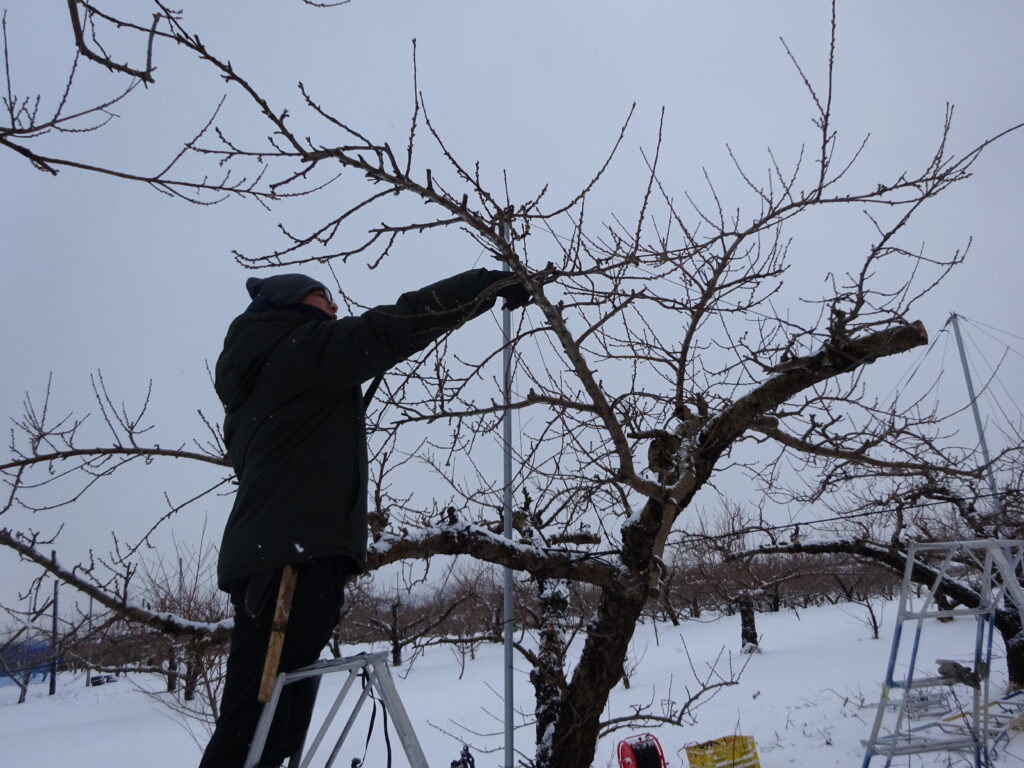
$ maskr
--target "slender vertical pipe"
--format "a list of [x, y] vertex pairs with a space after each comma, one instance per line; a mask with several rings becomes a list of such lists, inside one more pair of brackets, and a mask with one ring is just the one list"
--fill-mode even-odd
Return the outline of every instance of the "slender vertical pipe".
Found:
[[965, 377], [969, 397], [984, 462], [986, 466], [986, 478], [997, 512], [1001, 510], [1001, 505], [998, 498], [997, 489], [983, 427], [977, 403], [977, 399], [967, 359], [959, 325], [959, 317], [956, 313], [952, 313], [948, 322], [952, 324]]
[[[511, 540], [513, 536], [512, 501], [512, 421], [509, 406], [511, 402], [511, 309], [502, 309], [503, 346], [503, 394], [505, 409], [503, 417], [503, 501], [504, 535]], [[503, 629], [505, 673], [504, 678], [505, 768], [514, 768], [514, 730], [513, 726], [514, 706], [513, 673], [513, 634], [514, 622], [512, 594], [513, 590], [513, 570], [509, 567], [504, 568], [503, 609]], [[502, 223], [502, 235], [506, 242], [511, 242], [511, 231], [508, 223]], [[504, 271], [511, 271], [506, 263]]]
[[[51, 655], [50, 666], [49, 695], [54, 695], [56, 691], [56, 678], [58, 663], [58, 595], [59, 581], [55, 576], [53, 587], [52, 617], [51, 634]], [[51, 559], [54, 566], [57, 564], [56, 550], [51, 550]]]

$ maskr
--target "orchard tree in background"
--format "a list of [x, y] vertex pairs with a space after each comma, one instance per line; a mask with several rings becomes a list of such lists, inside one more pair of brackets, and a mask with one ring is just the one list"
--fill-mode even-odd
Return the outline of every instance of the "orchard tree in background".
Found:
[[51, 663], [64, 652], [63, 634], [55, 639], [49, 626], [53, 609], [52, 600], [43, 589], [43, 579], [36, 579], [20, 598], [18, 606], [2, 606], [5, 627], [0, 632], [0, 678], [9, 679], [19, 689], [18, 704], [25, 703], [29, 686], [34, 676], [45, 678], [51, 669]]
[[[340, 186], [356, 197], [322, 222], [301, 230], [282, 222], [280, 245], [263, 253], [233, 253], [247, 267], [271, 267], [330, 262], [335, 270], [400, 258], [403, 244], [426, 230], [453, 230], [509, 268], [531, 291], [536, 308], [523, 315], [511, 341], [516, 389], [511, 404], [496, 403], [495, 349], [468, 358], [448, 354], [444, 341], [387, 376], [373, 411], [370, 570], [408, 559], [460, 554], [511, 568], [536, 580], [544, 614], [541, 650], [533, 657], [538, 768], [590, 766], [601, 731], [619, 724], [678, 723], [718, 684], [708, 683], [668, 717], [645, 711], [604, 721], [608, 694], [621, 678], [634, 631], [647, 602], [664, 588], [668, 537], [692, 525], [699, 498], [714, 499], [716, 480], [741, 469], [771, 487], [784, 483], [782, 458], [803, 462], [801, 478], [862, 493], [865, 481], [971, 483], [981, 476], [973, 449], [940, 443], [941, 420], [924, 407], [871, 400], [864, 395], [871, 364], [927, 343], [927, 331], [913, 316], [917, 301], [966, 258], [963, 250], [936, 257], [904, 245], [907, 225], [927, 202], [968, 178], [982, 152], [1018, 125], [958, 153], [949, 146], [952, 109], [947, 112], [931, 159], [915, 170], [897, 170], [866, 185], [852, 179], [865, 142], [841, 143], [833, 118], [832, 75], [835, 50], [835, 11], [822, 88], [816, 88], [786, 48], [807, 90], [815, 130], [794, 162], [785, 165], [774, 152], [758, 172], [732, 157], [742, 187], [737, 200], [726, 200], [710, 176], [700, 190], [672, 189], [658, 168], [667, 124], [642, 156], [646, 180], [630, 203], [593, 225], [588, 211], [602, 207], [601, 184], [631, 122], [627, 118], [605, 162], [571, 199], [549, 202], [545, 189], [522, 201], [507, 198], [504, 180], [446, 145], [417, 90], [407, 134], [370, 138], [301, 83], [290, 103], [275, 103], [221, 52], [209, 50], [180, 14], [155, 1], [136, 17], [113, 18], [97, 3], [69, 0], [70, 22], [79, 53], [65, 92], [76, 93], [77, 79], [102, 67], [124, 88], [110, 101], [72, 112], [66, 98], [11, 93], [0, 145], [46, 173], [73, 167], [149, 185], [160, 191], [202, 204], [236, 196], [270, 208], [284, 197], [312, 196]], [[30, 401], [2, 470], [9, 490], [0, 512], [46, 506], [57, 514], [121, 465], [169, 455], [217, 467], [207, 494], [231, 482], [216, 420], [208, 420], [209, 438], [188, 449], [161, 449], [145, 432], [144, 406], [132, 414], [114, 404], [101, 381], [96, 398], [111, 436], [99, 442], [77, 417], [55, 418], [46, 398]], [[115, 106], [154, 96], [139, 86], [174, 74], [174, 57], [184, 52], [249, 105], [214, 115], [174, 157], [112, 167], [46, 148], [42, 136], [71, 129], [102, 128]], [[36, 531], [4, 528], [0, 542], [128, 618], [174, 635], [224, 639], [226, 624], [190, 624], [131, 601], [127, 581], [142, 545], [120, 545], [107, 561], [55, 567], [43, 553], [49, 539]], [[794, 296], [788, 277], [814, 256], [800, 243], [809, 221], [824, 211], [870, 223], [858, 255], [815, 296]], [[516, 539], [500, 536], [501, 488], [474, 464], [474, 454], [500, 440], [499, 419], [507, 407], [524, 415], [516, 446]], [[567, 665], [562, 627], [567, 580], [591, 589], [597, 597], [575, 665]], [[425, 463], [437, 476], [436, 488], [408, 488], [399, 472], [412, 461]], [[169, 503], [168, 517], [202, 494]], [[127, 169], [147, 165], [161, 169], [150, 175]]]
[[[733, 554], [738, 559], [768, 555], [807, 554], [821, 556], [841, 554], [884, 567], [895, 575], [904, 575], [911, 541], [963, 541], [999, 538], [1024, 539], [1024, 512], [1020, 503], [1024, 463], [1020, 451], [1007, 453], [1000, 462], [1009, 483], [994, 498], [981, 488], [980, 480], [963, 477], [942, 477], [938, 472], [907, 476], [899, 474], [880, 480], [869, 495], [849, 489], [845, 483], [838, 486], [822, 483], [815, 490], [830, 499], [831, 505], [839, 514], [833, 524], [813, 540], [768, 543]], [[1009, 688], [1013, 691], [1024, 687], [1024, 631], [1019, 610], [1010, 603], [996, 609], [992, 622], [1004, 642]], [[942, 579], [936, 592], [936, 600], [947, 608], [958, 606], [976, 607], [983, 602], [977, 563], [968, 557], [956, 559], [963, 573], [956, 579]], [[933, 568], [927, 558], [911, 570], [912, 582], [930, 588], [936, 581], [941, 556], [935, 556]], [[844, 457], [834, 456], [828, 466], [833, 476], [857, 471]], [[794, 498], [802, 497], [791, 488]]]

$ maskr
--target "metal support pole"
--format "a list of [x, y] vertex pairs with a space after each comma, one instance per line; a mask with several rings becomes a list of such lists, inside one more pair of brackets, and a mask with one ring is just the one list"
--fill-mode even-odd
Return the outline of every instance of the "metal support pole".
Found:
[[[509, 539], [513, 538], [512, 492], [512, 421], [509, 406], [511, 402], [511, 309], [502, 309], [503, 348], [503, 400], [505, 407], [503, 418], [503, 502], [504, 536]], [[514, 768], [514, 742], [513, 637], [514, 619], [512, 594], [513, 590], [513, 570], [509, 567], [504, 568], [503, 607], [503, 632], [505, 673], [504, 678], [505, 768]], [[501, 226], [502, 237], [507, 242], [511, 242], [510, 225], [505, 221]], [[511, 271], [506, 263], [504, 271]]]
[[[88, 628], [87, 637], [91, 639], [93, 631], [93, 625], [92, 621], [93, 615], [93, 598], [90, 594], [89, 599], [89, 605], [87, 623]], [[87, 661], [85, 668], [84, 682], [86, 687], [89, 687], [91, 683], [91, 671]]]
[[[59, 580], [55, 576], [53, 587], [52, 616], [51, 633], [51, 657], [50, 666], [49, 695], [54, 695], [56, 691], [56, 680], [58, 661], [58, 593]], [[57, 564], [56, 551], [52, 549], [51, 554], [51, 559], [54, 566]]]
[[948, 322], [952, 324], [965, 377], [969, 398], [982, 452], [983, 460], [986, 466], [986, 477], [989, 488], [997, 513], [1001, 511], [1001, 506], [997, 493], [997, 489], [988, 449], [972, 379], [959, 326], [959, 317], [956, 313], [952, 313]]

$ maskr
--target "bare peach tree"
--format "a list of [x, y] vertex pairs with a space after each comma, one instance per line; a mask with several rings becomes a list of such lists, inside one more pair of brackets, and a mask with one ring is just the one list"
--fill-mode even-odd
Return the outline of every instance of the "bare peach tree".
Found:
[[[542, 584], [542, 649], [533, 656], [537, 700], [535, 765], [573, 768], [591, 765], [610, 690], [620, 681], [640, 613], [666, 581], [665, 550], [672, 533], [685, 530], [701, 497], [715, 495], [715, 481], [742, 468], [771, 484], [779, 478], [782, 456], [799, 458], [804, 478], [854, 486], [866, 476], [977, 479], [969, 451], [941, 446], [935, 415], [915, 405], [897, 409], [865, 397], [870, 364], [927, 343], [927, 330], [913, 318], [916, 302], [965, 259], [966, 250], [935, 257], [903, 244], [908, 223], [930, 200], [969, 178], [981, 153], [1019, 125], [957, 153], [948, 145], [952, 108], [939, 128], [935, 152], [922, 166], [862, 185], [852, 173], [866, 141], [841, 143], [831, 109], [836, 13], [820, 89], [788, 53], [809, 97], [814, 130], [790, 165], [771, 152], [757, 173], [732, 156], [743, 191], [736, 202], [726, 200], [709, 174], [702, 190], [672, 190], [660, 170], [665, 123], [642, 160], [646, 180], [630, 210], [616, 210], [592, 224], [604, 176], [630, 124], [627, 118], [600, 169], [567, 201], [549, 201], [546, 188], [526, 200], [510, 200], [502, 183], [448, 145], [430, 118], [424, 96], [416, 89], [407, 132], [391, 141], [367, 136], [300, 83], [292, 103], [273, 103], [253, 81], [187, 27], [181, 14], [156, 0], [132, 17], [113, 17], [96, 2], [67, 0], [77, 54], [125, 85], [117, 99], [146, 98], [142, 85], [158, 76], [153, 60], [174, 50], [192, 56], [249, 107], [248, 123], [228, 119], [219, 109], [171, 159], [149, 174], [53, 153], [38, 139], [50, 131], [103, 127], [110, 103], [69, 113], [65, 99], [10, 98], [0, 144], [48, 174], [72, 167], [114, 176], [204, 205], [227, 197], [253, 200], [272, 210], [277, 202], [344, 185], [362, 196], [304, 230], [281, 223], [281, 244], [263, 253], [233, 253], [242, 265], [261, 267], [399, 259], [403, 243], [426, 231], [451, 230], [483, 248], [529, 288], [536, 308], [523, 315], [511, 341], [517, 387], [509, 404], [497, 402], [496, 350], [456, 356], [441, 343], [388, 375], [374, 408], [371, 570], [403, 560], [461, 554], [514, 569]], [[205, 462], [221, 473], [210, 494], [231, 480], [215, 421], [206, 442], [169, 451], [147, 437], [142, 414], [120, 409], [99, 385], [96, 402], [112, 434], [103, 444], [86, 443], [80, 421], [29, 404], [2, 469], [8, 492], [1, 513], [32, 503], [32, 492], [55, 476], [81, 485], [50, 507], [75, 503], [81, 492], [125, 463], [167, 457]], [[122, 547], [102, 577], [95, 562], [60, 568], [40, 554], [45, 539], [32, 531], [3, 529], [0, 542], [125, 616], [173, 634], [223, 638], [227, 624], [194, 624], [146, 608], [130, 595], [133, 552]], [[830, 223], [846, 213], [871, 225], [856, 255], [813, 296], [792, 296], [789, 280], [809, 256], [796, 247], [806, 222], [827, 210]], [[480, 450], [494, 450], [500, 416], [509, 409], [524, 419], [516, 445], [516, 537], [505, 540], [498, 525], [501, 487], [476, 463]], [[575, 664], [565, 663], [564, 580], [587, 586], [597, 595]], [[425, 490], [403, 487], [399, 470], [412, 461], [427, 465], [439, 480]], [[689, 710], [729, 680], [708, 680], [681, 707]], [[686, 722], [677, 706], [669, 717], [638, 711], [629, 722]], [[76, 60], [65, 89], [70, 94], [86, 63]]]

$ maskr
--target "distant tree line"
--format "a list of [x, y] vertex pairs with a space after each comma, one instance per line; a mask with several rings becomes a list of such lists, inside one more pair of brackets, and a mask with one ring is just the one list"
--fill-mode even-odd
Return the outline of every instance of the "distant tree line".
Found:
[[[649, 598], [641, 621], [667, 623], [680, 628], [689, 620], [720, 616], [742, 616], [747, 610], [762, 613], [844, 603], [859, 604], [872, 599], [892, 599], [898, 593], [899, 579], [890, 571], [847, 555], [813, 556], [759, 556], [740, 563], [676, 546], [661, 590]], [[461, 565], [440, 581], [402, 577], [389, 583], [372, 575], [355, 579], [348, 587], [341, 619], [329, 645], [334, 656], [344, 656], [355, 646], [370, 645], [388, 650], [394, 667], [413, 662], [424, 647], [447, 644], [462, 661], [473, 659], [481, 644], [501, 642], [502, 585], [500, 571], [483, 564]], [[60, 635], [61, 669], [121, 674], [132, 672], [154, 673], [166, 678], [166, 691], [189, 703], [218, 685], [227, 646], [225, 642], [170, 638], [147, 625], [127, 621], [106, 610], [94, 616], [82, 616]], [[148, 607], [173, 611], [186, 620], [214, 623], [231, 617], [228, 601], [214, 588], [204, 592], [200, 601], [194, 588], [197, 582], [213, 583], [210, 551], [197, 563], [207, 571], [199, 578], [193, 573], [175, 582], [183, 591], [177, 594], [152, 577], [141, 601]], [[0, 675], [12, 677], [23, 669], [42, 670], [51, 657], [51, 644], [37, 639], [10, 642], [0, 647]], [[527, 650], [521, 633], [542, 629], [543, 617], [542, 593], [535, 581], [519, 579], [514, 594], [520, 649]], [[598, 595], [596, 588], [571, 584], [564, 611], [569, 632], [578, 632], [592, 616]]]

